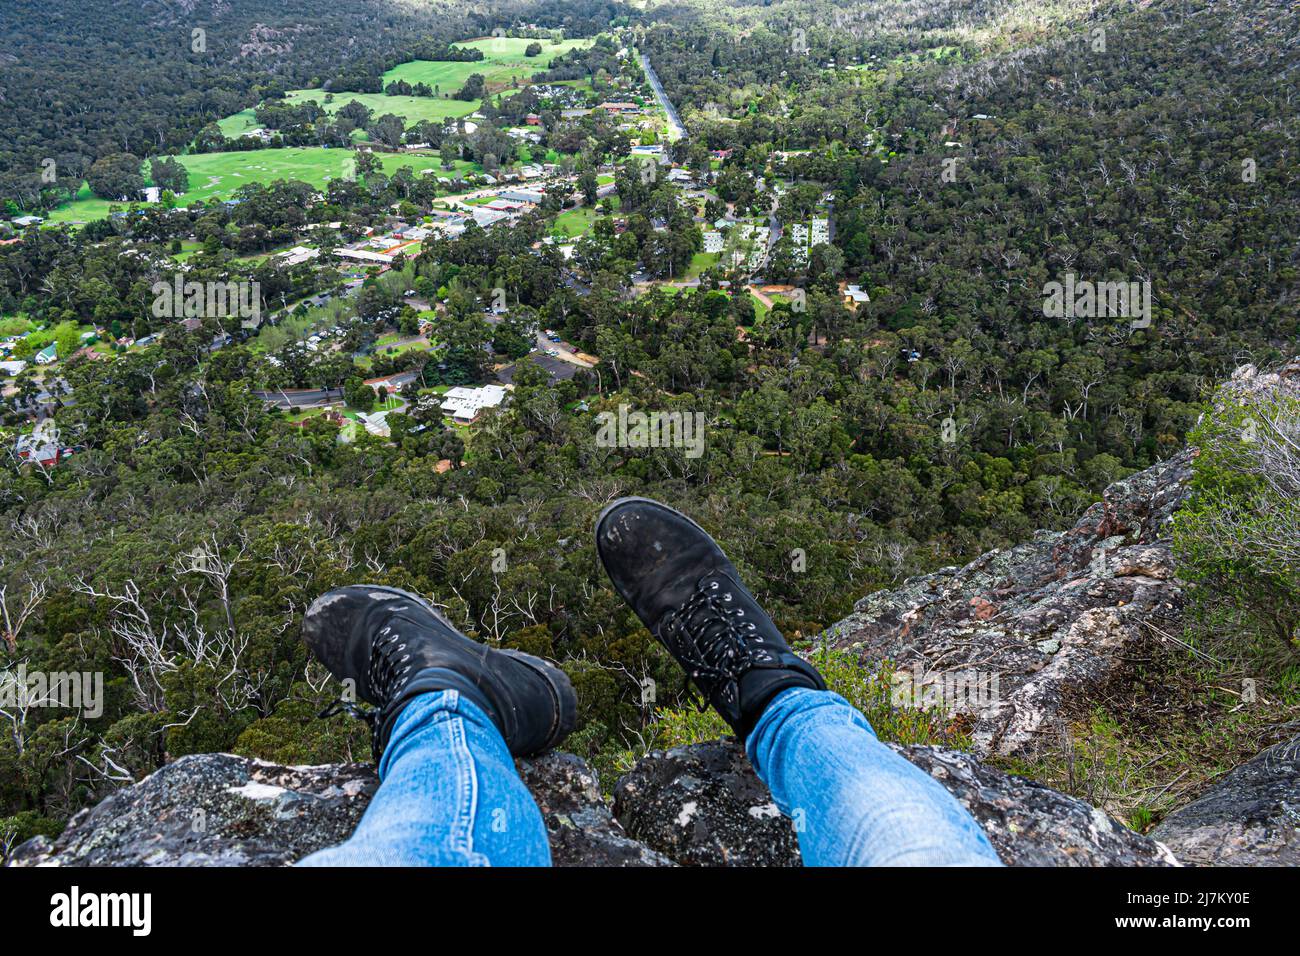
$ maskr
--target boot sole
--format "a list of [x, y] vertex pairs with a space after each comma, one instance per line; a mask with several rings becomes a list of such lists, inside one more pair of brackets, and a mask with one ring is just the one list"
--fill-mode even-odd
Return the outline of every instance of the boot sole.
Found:
[[[492, 648], [484, 646], [487, 651], [507, 656], [530, 668], [545, 680], [554, 700], [556, 717], [546, 741], [539, 750], [519, 756], [531, 756], [549, 751], [560, 744], [575, 729], [577, 718], [577, 707], [576, 694], [566, 673], [553, 664], [541, 658], [517, 650]], [[400, 595], [424, 608], [449, 628], [458, 632], [457, 628], [426, 598], [400, 588], [380, 585], [364, 585], [367, 589]]]

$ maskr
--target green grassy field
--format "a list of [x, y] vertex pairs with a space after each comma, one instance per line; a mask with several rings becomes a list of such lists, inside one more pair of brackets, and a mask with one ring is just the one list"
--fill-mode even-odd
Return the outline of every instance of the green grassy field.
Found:
[[690, 265], [686, 274], [686, 278], [694, 279], [699, 277], [703, 272], [717, 264], [720, 257], [720, 253], [707, 253], [702, 252], [693, 254]]
[[[573, 49], [590, 45], [591, 40], [541, 41], [544, 51], [536, 57], [526, 57], [524, 51], [531, 40], [513, 38], [486, 38], [455, 45], [482, 49], [485, 55], [482, 61], [463, 62], [415, 60], [398, 65], [383, 75], [384, 86], [399, 79], [414, 84], [423, 82], [439, 90], [439, 97], [388, 96], [381, 93], [336, 93], [331, 102], [326, 102], [324, 90], [314, 89], [289, 91], [285, 99], [292, 104], [315, 101], [332, 114], [355, 99], [379, 115], [391, 113], [401, 116], [409, 125], [423, 120], [440, 121], [468, 115], [478, 109], [481, 100], [464, 101], [451, 98], [473, 73], [483, 75], [491, 93], [516, 85], [527, 85], [533, 73], [546, 69], [554, 58]], [[219, 125], [226, 136], [234, 136], [258, 126], [252, 110], [245, 110], [221, 121]]]
[[[505, 88], [516, 78], [525, 85], [533, 73], [546, 68], [555, 57], [575, 48], [590, 45], [593, 40], [566, 40], [557, 44], [542, 39], [543, 53], [531, 59], [523, 54], [530, 40], [514, 38], [483, 38], [456, 45], [483, 49], [486, 59], [473, 62], [413, 61], [399, 65], [384, 75], [385, 84], [397, 79], [439, 86], [444, 97], [390, 97], [383, 94], [339, 93], [327, 104], [323, 90], [295, 90], [286, 95], [293, 104], [315, 99], [332, 114], [355, 98], [381, 115], [390, 112], [401, 116], [410, 124], [424, 119], [438, 121], [471, 114], [480, 104], [447, 98], [473, 73], [482, 73], [491, 88]], [[178, 156], [190, 174], [190, 190], [178, 198], [179, 206], [215, 198], [226, 199], [244, 183], [294, 179], [322, 188], [330, 179], [352, 174], [353, 158], [348, 150], [317, 147], [293, 147]], [[84, 223], [109, 216], [111, 202], [95, 197], [84, 184], [75, 200], [48, 213], [47, 220], [54, 223]], [[390, 174], [401, 166], [437, 170], [437, 175], [447, 175], [436, 156], [379, 154], [384, 171]], [[220, 120], [218, 125], [226, 137], [235, 137], [258, 126], [252, 109], [247, 109]], [[456, 163], [455, 172], [482, 171], [475, 164]]]
[[594, 207], [581, 206], [563, 212], [556, 216], [552, 230], [553, 234], [563, 234], [570, 237], [580, 236], [588, 231], [599, 214]]
[[[190, 190], [177, 197], [177, 204], [183, 206], [202, 200], [229, 198], [240, 187], [248, 183], [269, 183], [280, 179], [301, 181], [322, 189], [331, 179], [354, 174], [355, 163], [352, 150], [317, 147], [293, 147], [281, 149], [267, 149], [188, 155], [177, 157], [189, 173]], [[426, 169], [435, 170], [430, 175], [449, 177], [482, 170], [477, 164], [460, 161], [455, 163], [452, 170], [444, 170], [439, 157], [431, 155], [376, 153], [383, 171], [390, 176], [400, 167], [410, 167], [418, 173]], [[52, 211], [47, 218], [52, 222], [86, 222], [106, 217], [111, 203], [93, 196], [88, 187], [84, 186], [75, 201]]]
[[[557, 44], [547, 40], [534, 41], [520, 38], [491, 37], [455, 44], [456, 47], [481, 49], [485, 55], [483, 61], [459, 62], [418, 60], [400, 64], [384, 74], [384, 84], [400, 79], [412, 84], [423, 82], [438, 89], [444, 95], [450, 95], [462, 86], [471, 74], [482, 74], [490, 90], [510, 86], [516, 81], [525, 86], [534, 73], [548, 68], [554, 58], [575, 49], [591, 45], [592, 40], [564, 40]], [[525, 56], [524, 51], [530, 42], [541, 42], [543, 53], [534, 57]]]

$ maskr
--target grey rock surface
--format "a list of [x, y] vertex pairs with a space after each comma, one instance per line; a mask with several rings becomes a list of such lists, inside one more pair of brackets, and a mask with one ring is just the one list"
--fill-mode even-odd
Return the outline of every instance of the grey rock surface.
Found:
[[[789, 820], [778, 813], [765, 785], [758, 779], [739, 745], [732, 741], [717, 741], [648, 754], [616, 785], [615, 813], [630, 835], [686, 865], [796, 866], [800, 864], [796, 835]], [[948, 789], [983, 826], [1004, 864], [1019, 866], [1177, 866], [1174, 856], [1158, 842], [1133, 832], [1089, 804], [1032, 781], [989, 768], [971, 754], [935, 747], [890, 745]]]
[[378, 784], [371, 767], [360, 765], [326, 765], [311, 767], [286, 767], [228, 754], [205, 754], [182, 757], [134, 785], [115, 792], [93, 807], [75, 815], [57, 841], [39, 837], [19, 847], [9, 865], [144, 866], [285, 866], [315, 851], [345, 841], [355, 827]]
[[1225, 775], [1198, 799], [1168, 815], [1152, 832], [1152, 836], [1169, 846], [1182, 862], [1195, 865], [1300, 866], [1300, 735], [1273, 746]]
[[521, 774], [543, 813], [551, 844], [553, 863], [562, 866], [673, 866], [672, 860], [628, 836], [615, 818], [600, 792], [596, 774], [579, 758], [570, 754], [556, 752], [537, 759], [518, 761]]
[[[57, 841], [39, 837], [17, 848], [9, 865], [128, 866], [286, 866], [317, 850], [343, 842], [350, 836], [378, 785], [372, 766], [352, 764], [288, 767], [227, 754], [185, 756], [137, 783], [112, 794], [96, 806], [75, 816]], [[520, 771], [541, 807], [551, 839], [554, 863], [564, 866], [671, 866], [671, 861], [626, 837], [601, 797], [593, 771], [573, 755], [558, 753], [520, 763]]]
[[718, 741], [646, 754], [615, 786], [614, 812], [629, 834], [682, 864], [712, 866], [799, 866], [800, 860], [795, 831], [789, 819], [780, 814], [766, 786], [757, 777], [739, 744]]

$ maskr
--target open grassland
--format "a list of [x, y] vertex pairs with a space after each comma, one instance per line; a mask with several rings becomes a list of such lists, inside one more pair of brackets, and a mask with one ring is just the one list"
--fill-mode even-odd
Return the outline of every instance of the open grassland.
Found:
[[[460, 88], [471, 74], [481, 74], [491, 90], [517, 85], [527, 85], [533, 73], [546, 69], [555, 58], [574, 49], [589, 46], [594, 41], [587, 39], [562, 41], [555, 43], [549, 40], [532, 41], [527, 39], [491, 37], [454, 44], [458, 47], [481, 49], [485, 55], [482, 61], [464, 62], [416, 60], [401, 64], [384, 74], [384, 84], [401, 79], [414, 85], [422, 82], [439, 89], [441, 94], [450, 95]], [[530, 42], [540, 42], [543, 51], [535, 57], [527, 57], [524, 52]]]
[[[352, 150], [320, 147], [293, 147], [280, 149], [267, 149], [188, 155], [178, 157], [189, 173], [189, 190], [177, 197], [177, 205], [188, 205], [200, 201], [230, 198], [241, 186], [251, 183], [268, 183], [278, 180], [298, 180], [323, 189], [331, 179], [354, 174], [355, 162]], [[451, 170], [444, 170], [439, 157], [432, 154], [376, 154], [384, 173], [391, 175], [400, 167], [410, 167], [417, 173], [433, 169], [429, 175], [449, 177], [481, 170], [476, 164], [457, 161]], [[75, 201], [53, 210], [48, 217], [50, 222], [86, 222], [106, 217], [110, 211], [110, 202], [93, 196], [84, 185]]]
[[[437, 122], [468, 115], [480, 106], [481, 100], [464, 101], [451, 98], [475, 72], [483, 76], [491, 93], [515, 86], [527, 86], [534, 73], [548, 68], [554, 58], [573, 49], [590, 45], [591, 40], [537, 41], [514, 38], [485, 38], [455, 45], [480, 49], [486, 54], [482, 61], [464, 62], [416, 60], [398, 65], [383, 75], [384, 86], [401, 79], [411, 84], [424, 83], [438, 91], [436, 97], [391, 96], [381, 93], [335, 92], [331, 101], [326, 102], [326, 93], [319, 89], [296, 90], [287, 92], [286, 100], [293, 104], [315, 101], [332, 114], [354, 99], [379, 115], [391, 113], [402, 117], [408, 125], [421, 121]], [[219, 123], [226, 136], [238, 135], [257, 126], [252, 110], [244, 110]], [[540, 42], [544, 50], [537, 57], [527, 57], [524, 52], [530, 42]]]

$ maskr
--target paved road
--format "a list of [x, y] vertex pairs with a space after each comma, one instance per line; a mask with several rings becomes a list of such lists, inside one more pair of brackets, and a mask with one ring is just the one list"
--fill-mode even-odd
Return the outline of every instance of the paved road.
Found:
[[312, 407], [342, 400], [343, 393], [342, 389], [291, 389], [287, 390], [253, 391], [253, 395], [266, 402], [282, 408], [297, 408]]
[[687, 132], [675, 108], [668, 98], [665, 91], [646, 54], [639, 52], [640, 63], [660, 104], [665, 111], [673, 134], [670, 139], [687, 139]]

